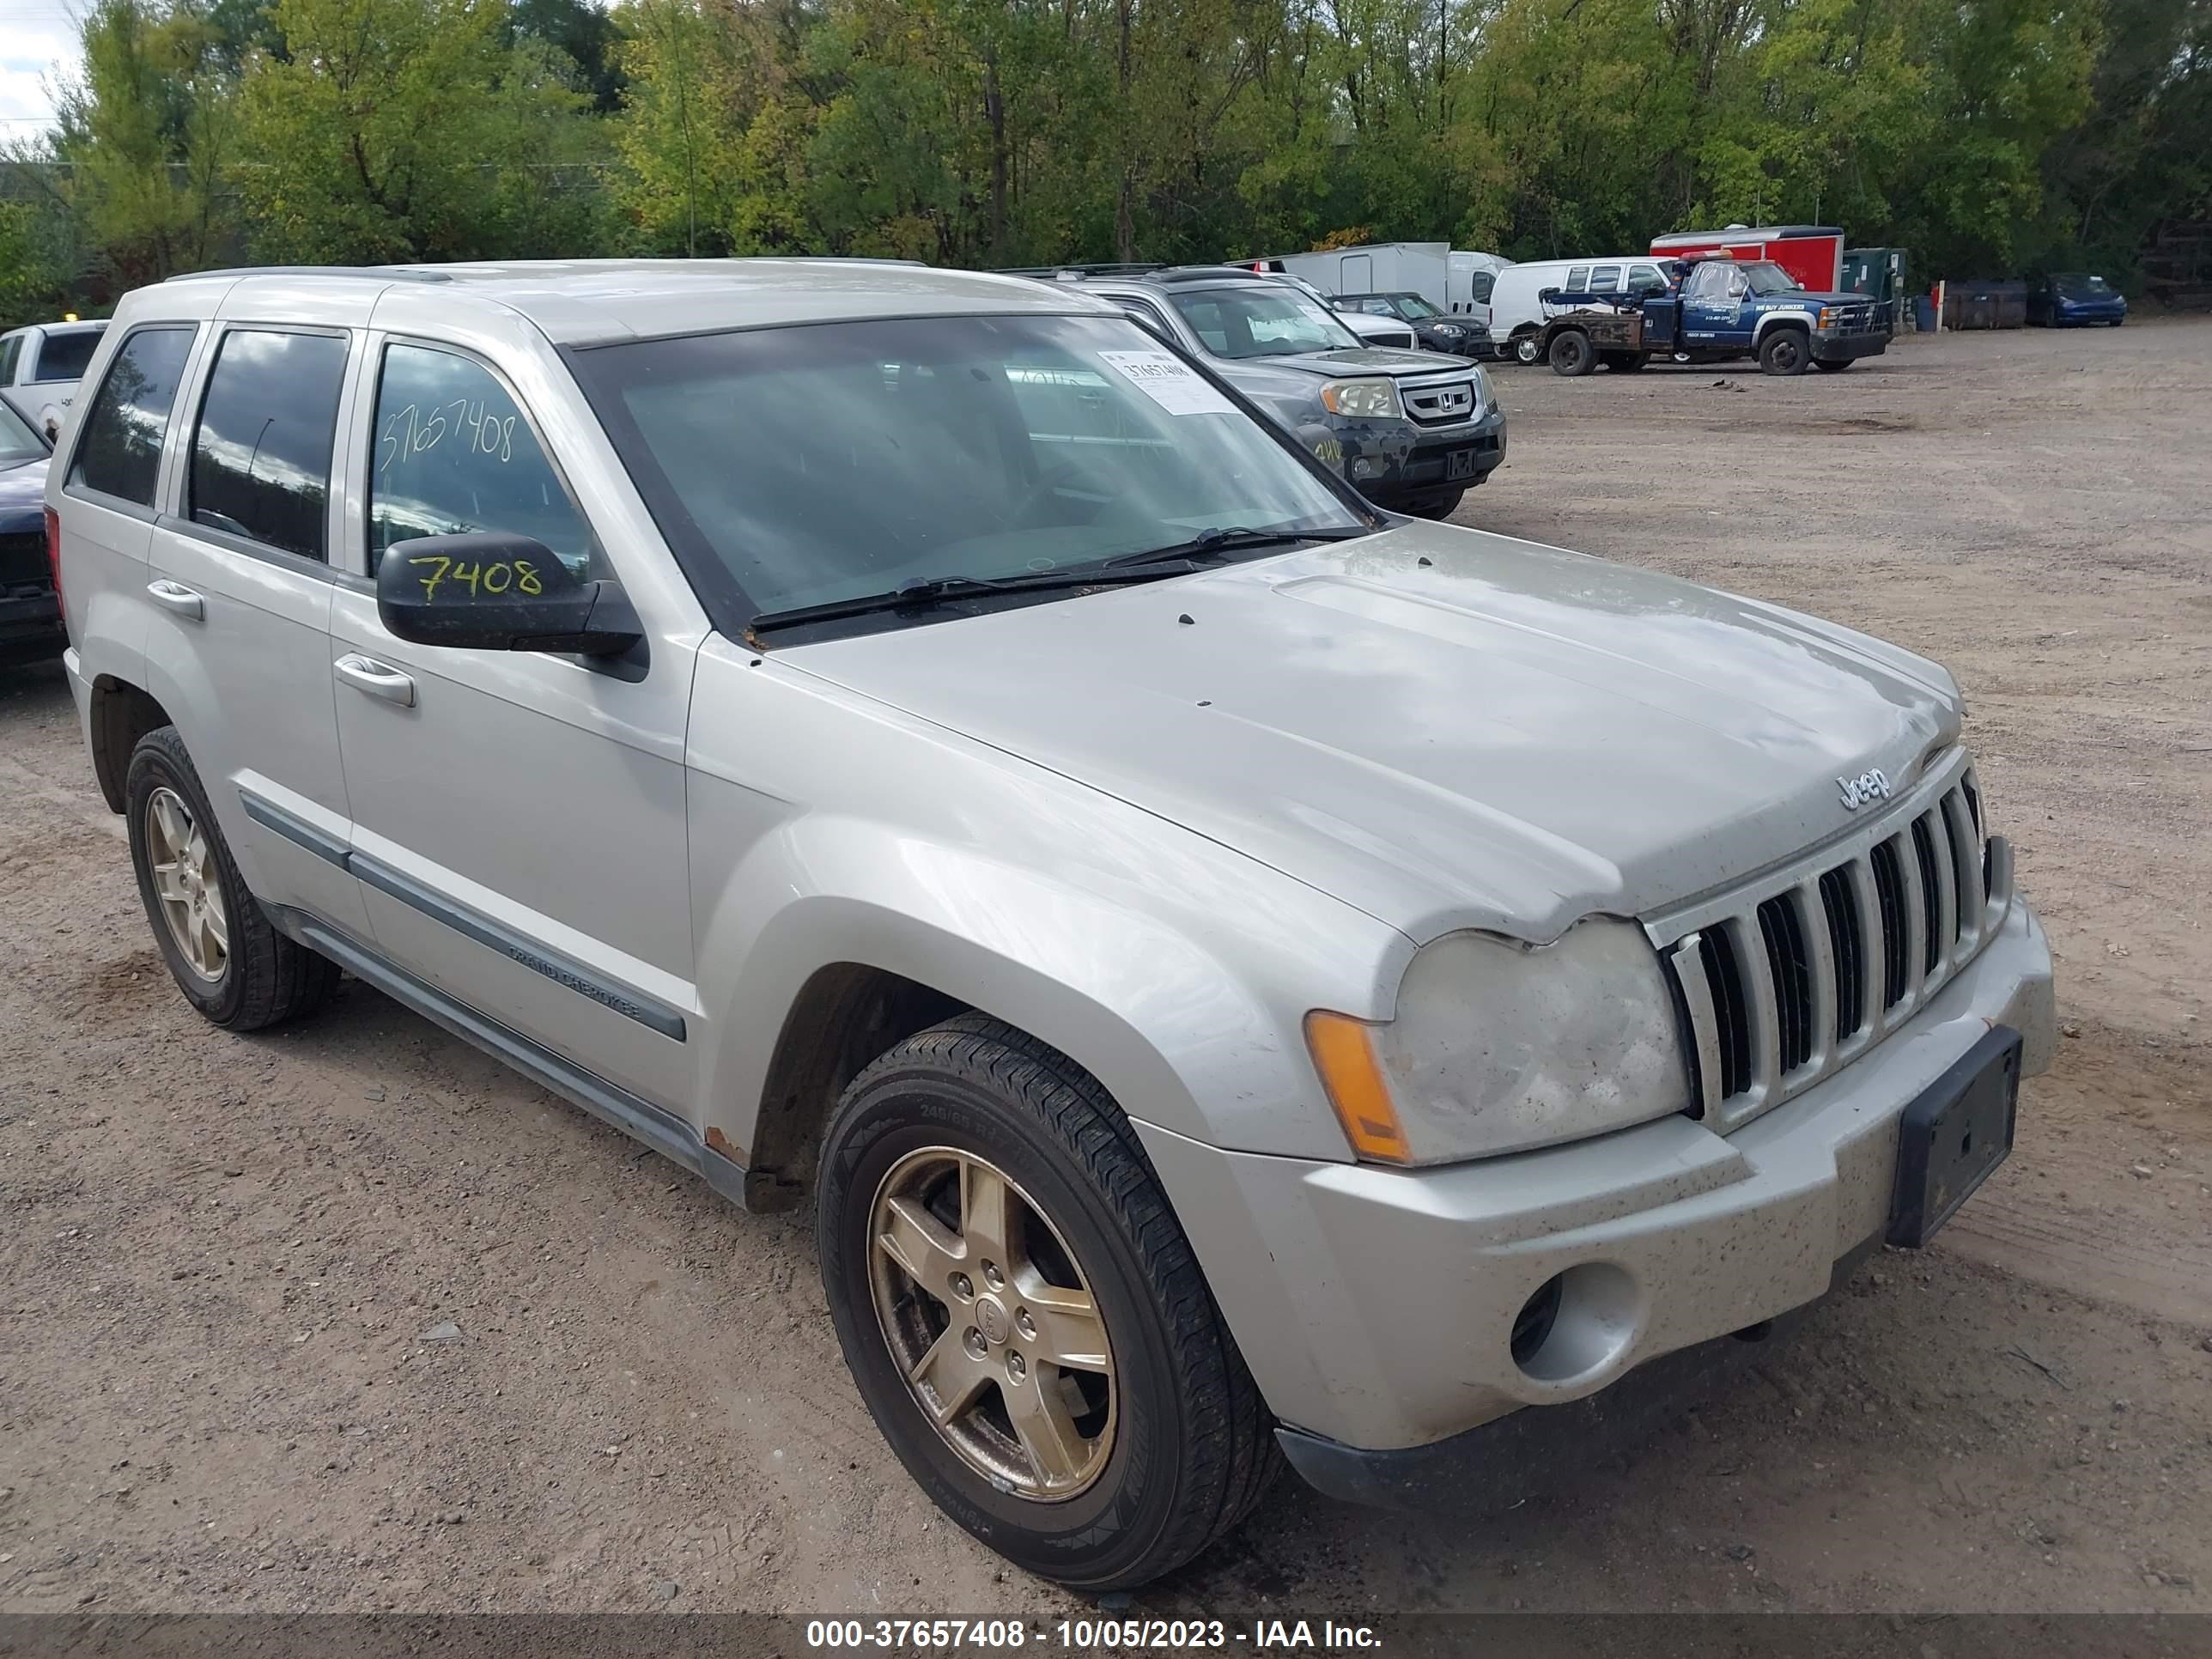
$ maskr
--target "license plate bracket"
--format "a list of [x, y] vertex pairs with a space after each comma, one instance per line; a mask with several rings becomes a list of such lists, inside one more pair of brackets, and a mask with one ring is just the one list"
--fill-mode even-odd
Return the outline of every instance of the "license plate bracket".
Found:
[[1474, 447], [1450, 451], [1446, 457], [1446, 475], [1448, 481], [1474, 477], [1478, 452]]
[[1893, 1247], [1921, 1248], [2008, 1156], [2014, 1144], [2023, 1042], [2018, 1030], [1995, 1025], [1908, 1107], [1901, 1121], [1892, 1213], [1887, 1239]]

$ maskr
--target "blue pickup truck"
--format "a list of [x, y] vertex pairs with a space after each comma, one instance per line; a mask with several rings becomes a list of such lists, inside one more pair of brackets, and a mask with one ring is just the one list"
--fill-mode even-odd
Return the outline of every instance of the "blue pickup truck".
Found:
[[1754, 355], [1765, 373], [1793, 375], [1810, 366], [1840, 372], [1861, 357], [1884, 352], [1889, 337], [1886, 308], [1864, 295], [1810, 293], [1772, 262], [1715, 259], [1690, 262], [1674, 288], [1659, 294], [1578, 295], [1550, 290], [1542, 297], [1555, 312], [1546, 323], [1537, 349], [1558, 374], [1585, 375], [1601, 364], [1618, 371], [1638, 369], [1654, 358], [1685, 362], [1709, 362]]

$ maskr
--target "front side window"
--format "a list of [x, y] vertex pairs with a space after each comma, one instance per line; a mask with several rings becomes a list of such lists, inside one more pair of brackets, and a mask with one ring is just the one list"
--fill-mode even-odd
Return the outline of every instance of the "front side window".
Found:
[[70, 483], [148, 507], [153, 504], [167, 423], [197, 330], [191, 325], [144, 328], [133, 332], [112, 360], [86, 418], [72, 462]]
[[1474, 272], [1470, 278], [1470, 301], [1476, 304], [1490, 303], [1497, 278], [1494, 272], [1483, 270]]
[[329, 483], [337, 408], [349, 347], [344, 337], [234, 327], [224, 334], [207, 386], [193, 441], [188, 512], [192, 522], [311, 559], [325, 559]]
[[386, 349], [377, 392], [368, 507], [369, 567], [373, 574], [390, 545], [417, 537], [495, 531], [529, 537], [543, 544], [581, 580], [604, 576], [598, 544], [520, 408], [497, 378], [478, 362], [450, 351], [395, 342]]
[[37, 383], [74, 381], [81, 378], [89, 364], [100, 342], [102, 330], [87, 329], [46, 335], [33, 369]]
[[1231, 359], [1355, 348], [1358, 338], [1327, 308], [1293, 291], [1255, 284], [1249, 289], [1215, 289], [1171, 295], [1171, 302], [1213, 355]]
[[21, 335], [11, 335], [0, 339], [0, 387], [12, 384], [15, 367], [24, 339]]
[[1638, 264], [1632, 267], [1629, 278], [1629, 291], [1638, 293], [1661, 293], [1666, 291], [1667, 283], [1656, 266], [1646, 264]]
[[868, 321], [764, 329], [576, 350], [570, 362], [659, 526], [722, 632], [736, 636], [758, 615], [890, 592], [915, 580], [1039, 575], [1183, 543], [1210, 529], [1359, 531], [1362, 521], [1334, 490], [1249, 414], [1127, 319], [1095, 316], [1000, 316]]

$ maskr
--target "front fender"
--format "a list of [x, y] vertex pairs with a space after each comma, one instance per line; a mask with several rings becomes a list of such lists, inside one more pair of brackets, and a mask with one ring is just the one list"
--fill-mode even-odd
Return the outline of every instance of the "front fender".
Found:
[[690, 802], [699, 1000], [709, 1023], [697, 1081], [702, 1133], [718, 1133], [740, 1158], [756, 1144], [763, 1095], [781, 1033], [801, 991], [821, 969], [849, 963], [896, 974], [1015, 1025], [1064, 1052], [1097, 1078], [1131, 1117], [1214, 1146], [1341, 1161], [1349, 1152], [1304, 1054], [1302, 1018], [1316, 1006], [1386, 1015], [1412, 942], [1396, 930], [1228, 848], [1043, 769], [770, 661], [750, 673], [716, 640], [702, 656]]
[[1801, 326], [1811, 332], [1816, 324], [1817, 313], [1797, 308], [1787, 308], [1766, 313], [1758, 318], [1751, 339], [1754, 347], [1775, 326], [1785, 325]]

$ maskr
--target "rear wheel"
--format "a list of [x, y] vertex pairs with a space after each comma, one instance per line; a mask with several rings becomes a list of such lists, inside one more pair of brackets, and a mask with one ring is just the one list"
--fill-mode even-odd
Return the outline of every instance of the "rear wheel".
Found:
[[252, 1030], [309, 1013], [323, 1002], [339, 978], [337, 965], [276, 932], [247, 888], [215, 819], [193, 764], [175, 727], [163, 726], [144, 735], [132, 753], [125, 777], [125, 810], [132, 859], [143, 901], [164, 959], [185, 997], [210, 1022], [232, 1030]]
[[1569, 329], [1554, 335], [1549, 349], [1549, 363], [1555, 373], [1566, 377], [1582, 377], [1593, 372], [1596, 363], [1596, 355], [1588, 335], [1577, 329]]
[[1776, 327], [1758, 348], [1758, 359], [1762, 371], [1770, 374], [1791, 375], [1802, 374], [1811, 360], [1809, 339], [1802, 330], [1796, 327]]
[[825, 1134], [816, 1231], [821, 1271], [843, 1352], [864, 1400], [895, 1453], [937, 1505], [962, 1527], [1028, 1571], [1091, 1591], [1140, 1584], [1190, 1559], [1245, 1516], [1278, 1465], [1270, 1419], [1128, 1122], [1096, 1080], [1044, 1044], [988, 1018], [970, 1014], [909, 1038], [870, 1066], [847, 1090]]

